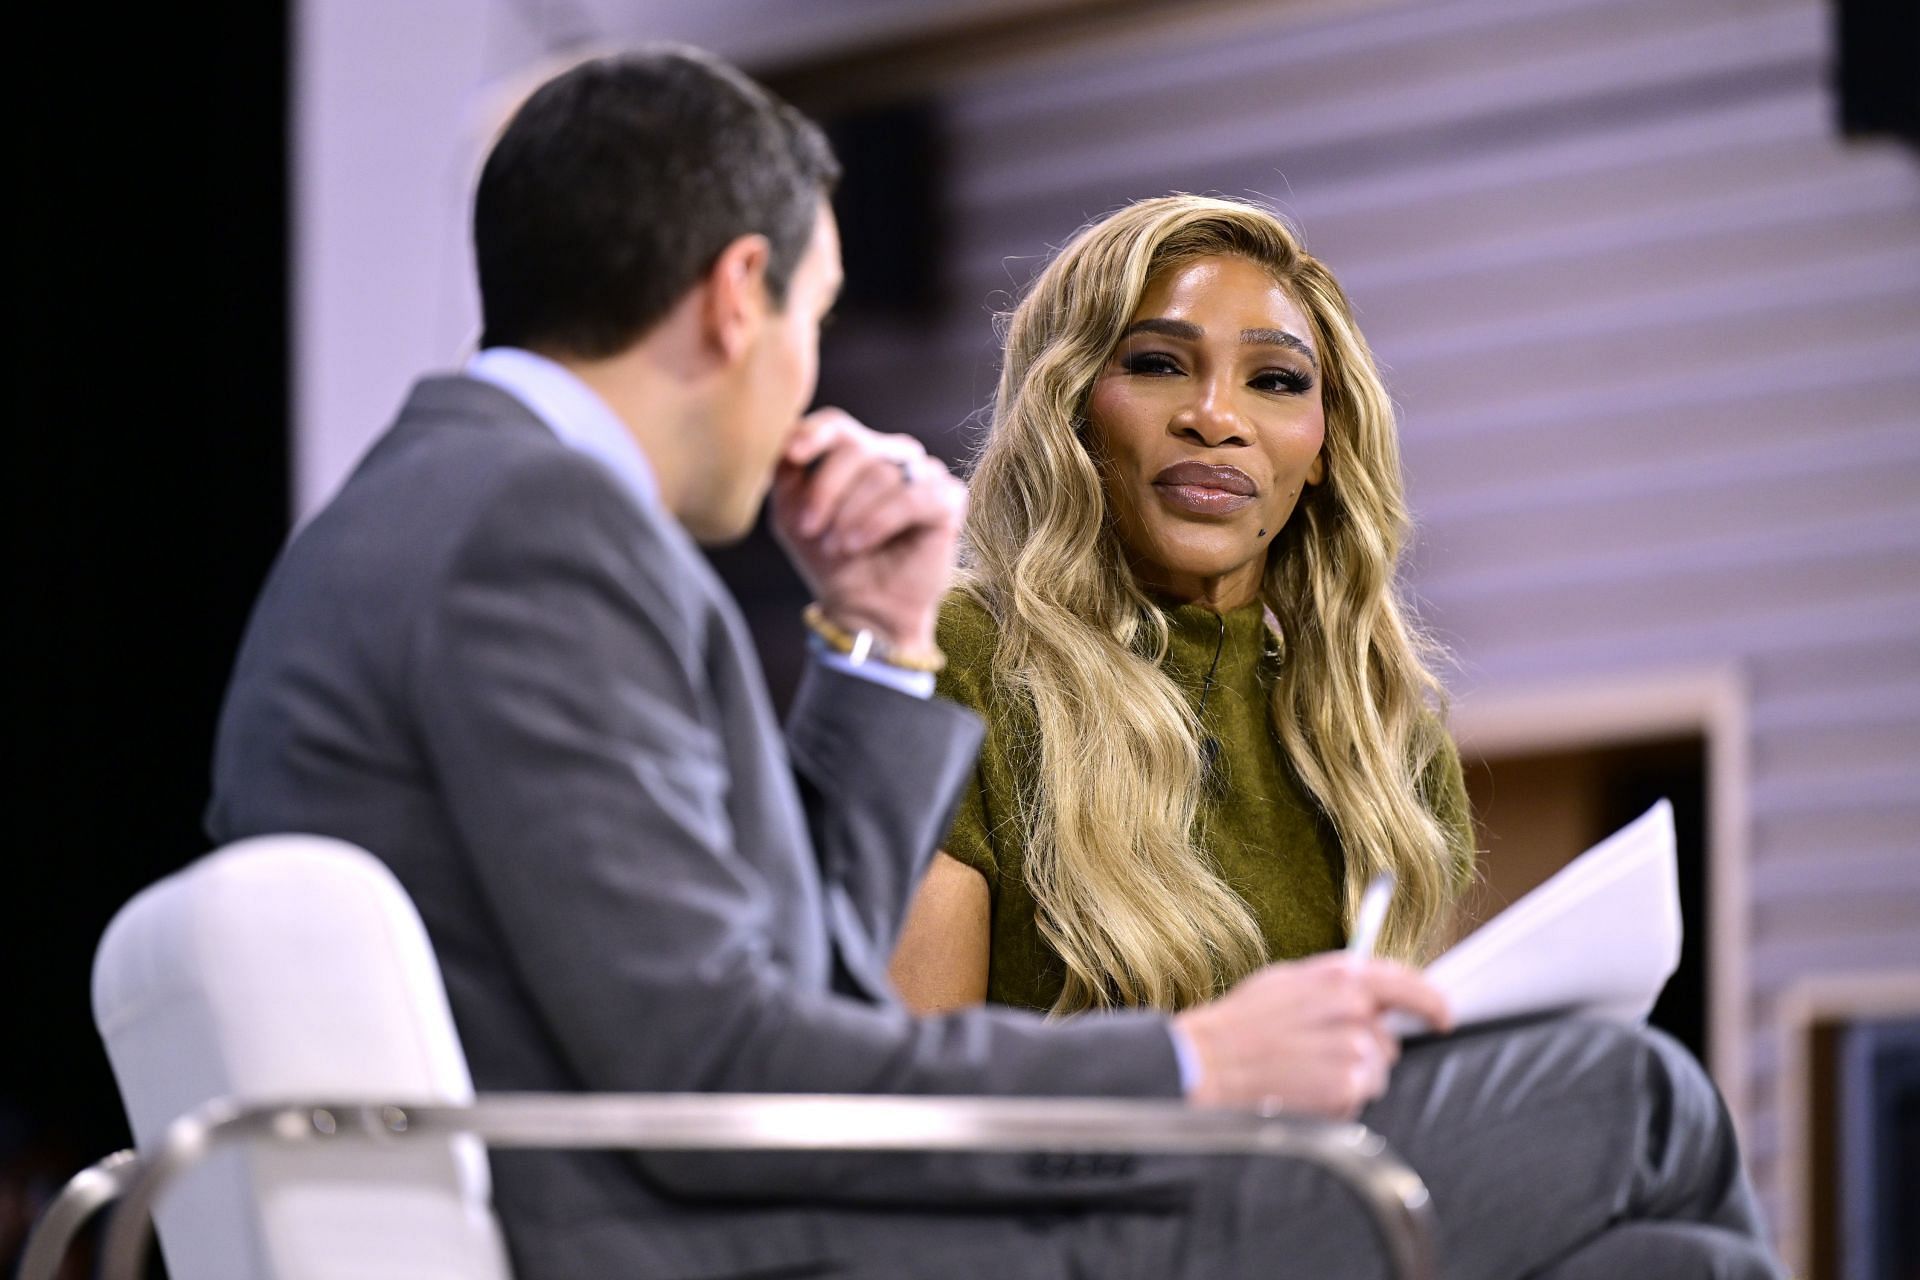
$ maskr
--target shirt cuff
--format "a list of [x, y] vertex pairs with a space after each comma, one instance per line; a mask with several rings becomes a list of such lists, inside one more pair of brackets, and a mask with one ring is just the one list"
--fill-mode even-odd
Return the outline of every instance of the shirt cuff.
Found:
[[1176, 1058], [1183, 1095], [1191, 1098], [1201, 1082], [1203, 1075], [1202, 1061], [1198, 1050], [1186, 1033], [1176, 1024], [1169, 1022], [1167, 1028]]
[[818, 637], [811, 637], [809, 642], [816, 660], [829, 669], [880, 684], [921, 700], [931, 699], [935, 690], [935, 676], [930, 672], [908, 670], [877, 661], [854, 663], [845, 655], [826, 648]]

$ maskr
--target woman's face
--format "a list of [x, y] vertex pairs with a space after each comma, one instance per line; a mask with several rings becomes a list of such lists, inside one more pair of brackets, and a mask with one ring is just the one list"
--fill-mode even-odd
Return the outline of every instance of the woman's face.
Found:
[[1257, 599], [1268, 551], [1307, 485], [1320, 483], [1325, 429], [1317, 354], [1304, 310], [1263, 268], [1242, 257], [1197, 258], [1152, 278], [1120, 341], [1091, 388], [1088, 423], [1101, 460], [1108, 501], [1135, 572], [1144, 584], [1174, 598], [1228, 609]]

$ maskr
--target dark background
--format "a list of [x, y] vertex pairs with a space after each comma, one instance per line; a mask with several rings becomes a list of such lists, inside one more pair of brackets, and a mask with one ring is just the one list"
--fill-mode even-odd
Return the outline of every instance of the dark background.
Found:
[[9, 752], [4, 940], [10, 1027], [0, 1059], [0, 1266], [10, 1272], [21, 1216], [77, 1168], [127, 1141], [127, 1131], [91, 1019], [88, 983], [92, 948], [113, 911], [141, 886], [199, 855], [212, 727], [228, 664], [252, 597], [288, 525], [287, 22], [276, 5], [53, 9], [37, 14], [43, 33], [19, 58], [40, 59], [25, 106], [26, 171], [14, 187], [12, 436], [26, 463], [11, 470], [9, 510]]

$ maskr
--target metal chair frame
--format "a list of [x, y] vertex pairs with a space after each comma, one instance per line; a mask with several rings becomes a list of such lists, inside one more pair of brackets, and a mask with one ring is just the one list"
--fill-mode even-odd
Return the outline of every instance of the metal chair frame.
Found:
[[1425, 1186], [1379, 1136], [1359, 1124], [1247, 1111], [1198, 1109], [1166, 1101], [786, 1095], [624, 1094], [492, 1094], [464, 1104], [353, 1100], [305, 1100], [253, 1105], [219, 1099], [177, 1119], [150, 1152], [119, 1152], [75, 1176], [35, 1225], [17, 1273], [20, 1280], [52, 1280], [78, 1232], [95, 1213], [117, 1199], [103, 1247], [101, 1280], [137, 1280], [143, 1273], [156, 1201], [185, 1173], [217, 1150], [245, 1141], [316, 1148], [349, 1144], [373, 1150], [467, 1133], [496, 1148], [601, 1149], [696, 1151], [1034, 1152], [1276, 1157], [1309, 1161], [1343, 1182], [1368, 1212], [1394, 1274], [1404, 1280], [1434, 1280], [1433, 1210]]

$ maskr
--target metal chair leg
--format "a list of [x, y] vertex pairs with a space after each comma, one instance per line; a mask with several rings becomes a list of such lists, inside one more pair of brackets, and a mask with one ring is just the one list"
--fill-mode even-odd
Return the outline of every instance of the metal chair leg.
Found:
[[17, 1269], [17, 1280], [53, 1280], [79, 1232], [99, 1209], [120, 1196], [138, 1171], [135, 1152], [122, 1149], [74, 1175], [33, 1226]]

